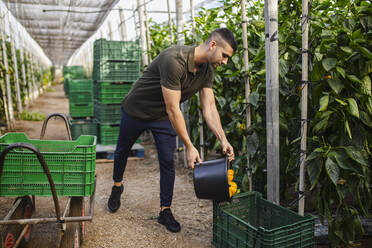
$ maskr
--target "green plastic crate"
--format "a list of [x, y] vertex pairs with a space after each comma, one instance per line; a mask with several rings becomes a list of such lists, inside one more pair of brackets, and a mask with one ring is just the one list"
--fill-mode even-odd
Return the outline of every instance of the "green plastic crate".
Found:
[[245, 193], [234, 196], [232, 203], [213, 203], [213, 237], [212, 244], [217, 248], [290, 248], [310, 248], [314, 247], [314, 217], [309, 215], [303, 216], [266, 200], [261, 197], [261, 194], [253, 192], [254, 193]]
[[[103, 145], [116, 145], [120, 129], [120, 124], [99, 124], [99, 130], [100, 128], [99, 135], [99, 143]], [[140, 143], [140, 139], [138, 138], [136, 141], [136, 143]]]
[[138, 61], [95, 61], [93, 68], [93, 80], [112, 80], [132, 82], [136, 81], [140, 75], [140, 62]]
[[123, 99], [128, 93], [132, 87], [132, 83], [114, 82], [96, 81], [94, 85], [95, 87], [95, 99], [102, 104], [121, 104], [121, 103]]
[[[76, 140], [72, 141], [52, 140], [38, 140], [30, 139], [23, 133], [8, 133], [0, 138], [0, 153], [9, 145], [14, 143], [23, 142], [34, 145], [41, 153], [51, 173], [52, 178], [56, 187], [57, 196], [90, 196], [94, 191], [95, 168], [96, 150], [96, 136], [81, 136]], [[47, 196], [52, 195], [47, 177], [42, 168], [35, 154], [31, 150], [18, 148], [10, 151], [7, 155], [4, 164], [3, 173], [0, 179], [0, 196], [22, 196], [26, 195]]]
[[69, 82], [69, 93], [76, 92], [89, 92], [93, 93], [93, 80], [89, 79], [70, 79]]
[[99, 143], [103, 145], [110, 145], [117, 144], [118, 135], [119, 135], [120, 124], [100, 124], [99, 127], [100, 130], [99, 135]]
[[100, 102], [96, 101], [95, 100], [94, 111], [94, 115], [97, 120], [101, 123], [115, 124], [119, 124], [120, 122], [122, 113], [121, 104], [101, 104]]
[[93, 92], [71, 92], [70, 90], [69, 97], [70, 104], [88, 104], [93, 105]]
[[101, 39], [99, 39], [94, 42], [94, 60], [107, 60], [126, 61], [124, 60], [131, 61], [139, 61], [141, 53], [139, 40], [135, 41], [116, 41]]
[[85, 77], [84, 67], [82, 66], [63, 66], [63, 76], [64, 78], [75, 79], [84, 79]]
[[68, 96], [68, 88], [69, 90], [68, 83], [69, 79], [68, 78], [64, 78], [63, 81], [63, 86], [65, 95]]
[[73, 140], [78, 139], [80, 135], [91, 135], [98, 136], [98, 123], [94, 120], [77, 119], [74, 119], [70, 120], [70, 127], [72, 138]]
[[92, 103], [84, 103], [80, 104], [72, 103], [70, 101], [69, 107], [70, 105], [70, 116], [73, 117], [93, 117], [94, 115], [94, 104]]

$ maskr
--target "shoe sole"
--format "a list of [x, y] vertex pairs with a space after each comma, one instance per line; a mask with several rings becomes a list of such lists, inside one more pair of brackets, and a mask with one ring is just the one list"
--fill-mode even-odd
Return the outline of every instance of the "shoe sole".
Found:
[[109, 202], [107, 206], [109, 210], [109, 211], [113, 213], [117, 211], [120, 207], [120, 203], [119, 206], [116, 208], [114, 208], [110, 207], [110, 206]]
[[171, 233], [176, 233], [181, 231], [181, 227], [179, 230], [172, 230], [167, 227], [165, 223], [166, 222], [161, 221], [158, 217], [158, 223], [164, 225], [168, 231], [173, 232]]

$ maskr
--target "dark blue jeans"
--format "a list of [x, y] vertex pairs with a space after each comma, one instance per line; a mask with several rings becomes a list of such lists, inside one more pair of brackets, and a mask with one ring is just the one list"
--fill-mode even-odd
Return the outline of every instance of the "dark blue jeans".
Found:
[[[154, 138], [157, 150], [160, 169], [160, 206], [171, 206], [173, 195], [175, 175], [174, 164], [174, 152], [176, 145], [176, 134], [169, 120], [159, 121], [146, 121], [134, 118], [129, 115], [123, 110], [120, 125], [120, 129], [116, 149], [114, 156], [114, 165], [113, 178], [114, 182], [120, 182], [122, 181], [129, 153], [133, 145], [142, 132], [146, 130], [150, 130]], [[146, 180], [145, 176], [142, 180]]]

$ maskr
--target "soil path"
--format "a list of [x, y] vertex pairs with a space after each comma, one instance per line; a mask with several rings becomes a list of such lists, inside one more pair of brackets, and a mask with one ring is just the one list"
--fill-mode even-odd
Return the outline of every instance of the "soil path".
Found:
[[[182, 228], [181, 232], [174, 234], [167, 231], [162, 225], [158, 224], [156, 219], [159, 209], [159, 167], [154, 146], [150, 144], [145, 146], [145, 159], [137, 161], [129, 161], [124, 177], [125, 187], [120, 209], [115, 213], [110, 213], [107, 208], [107, 201], [112, 187], [112, 163], [96, 163], [97, 184], [93, 222], [86, 222], [85, 233], [83, 248], [106, 247], [114, 248], [125, 247], [135, 248], [140, 247], [214, 247], [210, 244], [212, 236], [212, 201], [200, 201], [195, 197], [191, 171], [176, 165], [176, 175], [173, 205], [173, 211], [176, 218], [181, 224]], [[68, 99], [64, 96], [62, 85], [57, 85], [39, 97], [27, 111], [37, 111], [47, 115], [56, 112], [68, 114]], [[34, 248], [43, 248], [54, 247], [57, 233], [55, 224], [36, 224], [33, 230], [32, 239], [28, 246]], [[51, 197], [36, 197], [36, 211], [33, 217], [55, 217], [53, 202]], [[25, 132], [29, 138], [39, 138], [42, 125], [42, 122], [28, 121], [17, 121], [14, 131]], [[67, 139], [64, 124], [60, 119], [50, 119], [47, 129], [45, 139]], [[3, 218], [9, 210], [15, 198], [7, 197], [0, 197], [0, 217]], [[62, 198], [61, 205], [63, 209], [66, 199]]]

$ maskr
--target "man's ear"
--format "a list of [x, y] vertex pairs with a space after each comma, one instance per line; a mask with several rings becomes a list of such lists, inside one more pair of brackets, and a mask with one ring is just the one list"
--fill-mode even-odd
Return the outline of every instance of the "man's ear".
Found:
[[211, 51], [215, 49], [216, 47], [216, 41], [212, 40], [209, 42], [209, 50], [211, 50]]

